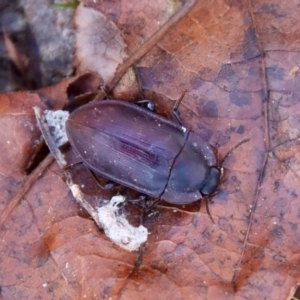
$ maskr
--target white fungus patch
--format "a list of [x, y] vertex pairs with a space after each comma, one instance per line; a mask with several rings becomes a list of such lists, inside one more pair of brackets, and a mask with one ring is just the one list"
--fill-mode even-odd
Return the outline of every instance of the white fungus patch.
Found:
[[103, 227], [105, 234], [116, 244], [120, 247], [129, 251], [133, 251], [138, 250], [141, 245], [147, 240], [148, 234], [148, 229], [141, 225], [137, 227], [132, 226], [127, 220], [124, 215], [119, 215], [118, 212], [119, 210], [118, 205], [125, 201], [125, 197], [121, 196], [114, 196], [108, 204], [97, 208], [99, 221]]
[[48, 124], [51, 135], [57, 147], [61, 146], [68, 141], [65, 128], [65, 123], [69, 116], [69, 112], [61, 110], [53, 111], [45, 110], [43, 113], [46, 120]]

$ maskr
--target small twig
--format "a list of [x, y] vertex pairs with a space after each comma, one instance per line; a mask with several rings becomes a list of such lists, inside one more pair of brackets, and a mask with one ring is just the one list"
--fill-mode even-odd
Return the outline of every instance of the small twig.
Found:
[[34, 107], [34, 110], [37, 121], [46, 143], [50, 151], [63, 171], [65, 175], [67, 180], [67, 184], [72, 192], [74, 197], [79, 204], [84, 208], [85, 208], [90, 215], [95, 221], [100, 228], [103, 228], [99, 222], [97, 211], [84, 199], [83, 195], [78, 186], [73, 182], [71, 173], [65, 168], [67, 164], [63, 155], [57, 146], [50, 132], [47, 121], [45, 115], [41, 113], [41, 109], [38, 107]]
[[101, 228], [103, 227], [99, 220], [97, 211], [85, 200], [83, 194], [80, 189], [78, 185], [74, 183], [71, 177], [71, 174], [67, 171], [64, 172], [67, 178], [67, 183], [73, 195], [76, 200], [90, 215], [94, 220], [100, 229]]

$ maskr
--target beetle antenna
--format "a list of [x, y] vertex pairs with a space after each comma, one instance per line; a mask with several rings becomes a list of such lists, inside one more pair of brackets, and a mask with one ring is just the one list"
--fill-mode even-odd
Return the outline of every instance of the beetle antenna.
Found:
[[176, 102], [173, 108], [173, 111], [177, 111], [179, 106], [187, 91], [188, 90], [184, 90], [182, 94], [178, 100], [176, 100]]
[[208, 203], [210, 198], [206, 197], [205, 200], [206, 209], [209, 217], [213, 224], [215, 224], [215, 223], [212, 216], [210, 212]]
[[219, 165], [222, 166], [226, 159], [230, 156], [233, 151], [243, 144], [248, 142], [251, 140], [248, 138], [246, 139], [245, 139], [241, 141], [227, 152], [227, 153], [224, 157]]
[[[203, 201], [205, 201], [205, 204], [207, 212], [208, 215], [213, 224], [215, 224], [214, 220], [211, 214], [209, 208], [209, 204], [208, 206], [209, 202], [209, 199], [210, 201], [211, 197], [205, 197], [204, 196]], [[202, 201], [200, 201], [199, 212], [201, 209], [201, 207]]]
[[187, 91], [186, 89], [182, 94], [178, 100], [176, 100], [176, 102], [174, 106], [173, 107], [172, 113], [173, 115], [182, 127], [183, 126], [184, 126], [179, 113], [178, 108]]

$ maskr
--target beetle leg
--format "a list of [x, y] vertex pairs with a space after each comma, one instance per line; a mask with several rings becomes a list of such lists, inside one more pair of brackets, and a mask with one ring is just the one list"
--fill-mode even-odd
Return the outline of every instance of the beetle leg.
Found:
[[128, 199], [127, 202], [138, 203], [146, 201], [147, 196], [145, 195], [141, 195], [136, 199]]
[[146, 201], [146, 212], [148, 212], [157, 206], [157, 204], [162, 200], [159, 198], [155, 198], [151, 203], [147, 203]]
[[184, 127], [183, 123], [180, 117], [180, 115], [178, 109], [174, 110], [172, 112], [173, 115], [180, 125]]
[[179, 123], [182, 126], [184, 126], [182, 121], [180, 117], [180, 114], [178, 109], [180, 104], [182, 101], [182, 100], [186, 93], [186, 90], [185, 90], [180, 97], [176, 102], [173, 108], [172, 113], [175, 118]]
[[155, 108], [155, 104], [150, 100], [138, 100], [140, 101], [136, 101], [135, 104], [139, 105], [144, 104], [146, 104], [146, 108], [151, 111], [154, 112]]
[[154, 199], [146, 195], [141, 195], [136, 199], [129, 199], [126, 201], [130, 202], [140, 204], [145, 211], [146, 212], [147, 212], [154, 208], [160, 200], [160, 198], [154, 198]]
[[78, 165], [82, 164], [82, 161], [78, 161], [67, 165], [62, 168], [65, 170], [66, 170]]
[[[104, 190], [108, 190], [112, 188], [115, 184], [114, 182], [109, 180], [103, 185], [100, 183], [96, 175], [91, 169], [87, 168], [87, 169], [91, 174], [94, 178], [97, 184], [100, 188]], [[80, 164], [82, 164], [82, 162], [80, 161], [73, 163], [64, 167], [65, 170]]]
[[111, 181], [109, 181], [102, 187], [105, 191], [106, 190], [110, 189], [114, 187], [115, 183]]
[[90, 172], [94, 178], [97, 184], [100, 188], [104, 190], [108, 190], [114, 187], [115, 183], [109, 180], [103, 185], [100, 183], [96, 175], [93, 171], [88, 168], [87, 168]]

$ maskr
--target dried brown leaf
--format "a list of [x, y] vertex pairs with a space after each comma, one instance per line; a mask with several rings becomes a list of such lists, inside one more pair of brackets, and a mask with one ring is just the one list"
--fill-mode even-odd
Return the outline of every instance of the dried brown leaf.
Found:
[[[186, 16], [169, 30], [163, 39], [157, 41], [156, 46], [134, 65], [135, 77], [145, 97], [156, 99], [160, 110], [167, 110], [187, 90], [179, 110], [185, 124], [218, 148], [221, 158], [242, 139], [251, 138], [250, 142], [237, 149], [225, 163], [225, 173], [219, 194], [213, 197], [210, 207], [216, 226], [211, 223], [204, 207], [198, 212], [199, 207], [172, 207], [162, 204], [158, 208], [160, 215], [145, 217], [144, 224], [151, 233], [145, 247], [137, 254], [125, 252], [113, 245], [86, 215], [73, 202], [57, 167], [53, 165], [34, 185], [2, 226], [0, 276], [4, 299], [27, 297], [30, 291], [44, 299], [65, 297], [75, 299], [83, 298], [142, 299], [287, 299], [299, 281], [299, 208], [299, 102], [297, 96], [299, 82], [299, 7], [296, 2], [270, 1], [251, 2], [227, 1], [199, 1]], [[107, 40], [117, 34], [120, 45], [121, 53], [125, 47], [129, 58], [133, 54], [179, 9], [178, 2], [159, 2], [139, 1], [138, 6], [129, 1], [112, 2], [103, 0], [94, 5], [96, 19], [87, 19], [88, 25], [85, 29], [86, 49], [84, 43], [78, 44], [77, 55], [81, 72], [89, 70], [94, 61], [98, 73], [106, 80], [110, 79], [125, 56], [100, 56], [108, 47], [102, 34], [113, 28], [114, 32]], [[9, 198], [9, 184], [25, 180], [20, 167], [25, 165], [29, 158], [20, 157], [30, 145], [30, 131], [28, 127], [19, 146], [10, 154], [6, 147], [1, 160], [10, 162], [0, 172], [4, 174], [2, 188], [6, 193], [3, 209]], [[6, 125], [6, 132], [1, 141], [21, 130], [21, 121], [19, 127]], [[18, 111], [12, 101], [3, 111]], [[81, 7], [77, 13], [90, 13], [92, 8]], [[109, 27], [101, 28], [97, 22], [102, 18]], [[77, 26], [83, 26], [87, 16], [82, 16]], [[22, 103], [18, 108], [23, 112], [29, 107]], [[19, 179], [6, 176], [10, 173], [19, 174]], [[103, 66], [110, 71], [104, 74]], [[9, 167], [15, 172], [7, 172]]]

